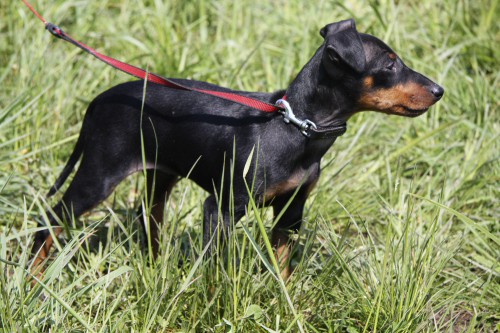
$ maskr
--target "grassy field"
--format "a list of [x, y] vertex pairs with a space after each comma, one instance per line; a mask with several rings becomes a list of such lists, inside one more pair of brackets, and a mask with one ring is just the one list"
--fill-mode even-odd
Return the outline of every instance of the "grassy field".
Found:
[[162, 253], [156, 262], [140, 248], [135, 212], [143, 200], [143, 175], [128, 177], [105, 203], [80, 219], [57, 247], [59, 255], [50, 263], [43, 281], [33, 288], [28, 285], [29, 249], [36, 226], [35, 219], [60, 197], [46, 199], [45, 195], [64, 165], [74, 146], [87, 105], [97, 93], [131, 78], [107, 66], [69, 44], [54, 39], [20, 1], [1, 1], [0, 15], [0, 332], [481, 332], [500, 331], [500, 158], [499, 69], [500, 49], [499, 8], [498, 0], [428, 0], [300, 1], [72, 0], [41, 0], [32, 2], [48, 20], [60, 25], [68, 34], [105, 53], [166, 76], [204, 80], [236, 89], [270, 91], [285, 87], [323, 41], [317, 31], [329, 22], [354, 17], [359, 30], [381, 37], [412, 67], [439, 82], [446, 90], [443, 100], [422, 117], [409, 119], [367, 112], [351, 118], [347, 132], [324, 157], [322, 179], [307, 203], [305, 222], [293, 255], [294, 274], [286, 285], [276, 278], [265, 245], [267, 237], [258, 226], [274, 224], [269, 210], [255, 211], [249, 206], [248, 214], [236, 227], [225, 259], [202, 261], [202, 205], [206, 194], [190, 182], [182, 181], [177, 186], [166, 211], [168, 221], [162, 229]]

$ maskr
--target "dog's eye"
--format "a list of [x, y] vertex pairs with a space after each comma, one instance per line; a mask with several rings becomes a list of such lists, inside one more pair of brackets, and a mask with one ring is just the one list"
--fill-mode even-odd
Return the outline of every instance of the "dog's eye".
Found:
[[395, 67], [396, 61], [391, 61], [386, 67], [387, 70], [393, 70]]

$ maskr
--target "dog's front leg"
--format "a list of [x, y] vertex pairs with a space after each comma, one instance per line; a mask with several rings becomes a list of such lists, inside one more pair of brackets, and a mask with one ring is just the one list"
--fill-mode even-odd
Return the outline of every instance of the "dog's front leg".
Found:
[[302, 223], [304, 206], [307, 198], [308, 191], [303, 190], [299, 190], [294, 197], [292, 194], [284, 195], [275, 198], [272, 204], [275, 218], [276, 220], [291, 199], [290, 203], [281, 217], [276, 223], [272, 231], [271, 241], [275, 252], [275, 256], [281, 271], [282, 278], [286, 281], [290, 276], [292, 271], [290, 264], [292, 249], [295, 242], [291, 236], [299, 231]]

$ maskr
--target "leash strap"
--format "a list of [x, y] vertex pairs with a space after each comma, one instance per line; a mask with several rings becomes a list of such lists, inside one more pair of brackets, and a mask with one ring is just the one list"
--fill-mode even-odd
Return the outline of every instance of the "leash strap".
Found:
[[192, 91], [205, 94], [210, 95], [233, 102], [265, 112], [269, 113], [281, 110], [278, 106], [265, 102], [244, 96], [235, 93], [201, 89], [186, 86], [153, 73], [150, 73], [142, 69], [102, 54], [88, 46], [72, 38], [57, 26], [51, 23], [45, 23], [46, 28], [51, 34], [76, 46], [109, 65], [119, 70], [136, 77], [145, 80], [172, 88], [181, 90]]
[[265, 102], [230, 92], [225, 92], [201, 89], [186, 86], [163, 77], [156, 74], [150, 73], [142, 69], [102, 54], [88, 46], [72, 38], [56, 25], [48, 22], [25, 0], [22, 0], [25, 5], [45, 24], [45, 28], [53, 35], [70, 43], [76, 46], [90, 54], [109, 65], [119, 70], [136, 77], [145, 80], [172, 88], [177, 89], [196, 92], [214, 96], [268, 113], [279, 111], [281, 108], [273, 104]]
[[[186, 86], [156, 74], [148, 72], [142, 69], [102, 54], [90, 47], [72, 38], [56, 25], [48, 22], [25, 0], [21, 1], [44, 23], [45, 27], [51, 34], [76, 46], [107, 64], [121, 71], [141, 79], [176, 89], [196, 92], [216, 97], [258, 110], [268, 113], [277, 112], [283, 113], [286, 109], [282, 106], [265, 102], [231, 92], [226, 92], [202, 89]], [[325, 127], [318, 127], [311, 122], [312, 126], [309, 125], [306, 132], [301, 126], [298, 126], [302, 134], [311, 139], [319, 139], [334, 138], [343, 135], [346, 131], [346, 123], [339, 126]], [[286, 95], [282, 98], [286, 101]], [[298, 124], [291, 122], [296, 126]]]

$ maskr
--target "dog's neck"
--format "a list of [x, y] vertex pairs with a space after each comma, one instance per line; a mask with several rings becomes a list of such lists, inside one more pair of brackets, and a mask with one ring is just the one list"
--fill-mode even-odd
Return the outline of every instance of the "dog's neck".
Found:
[[333, 82], [328, 76], [321, 62], [324, 47], [322, 46], [317, 50], [315, 54], [307, 64], [303, 68], [287, 89], [287, 99], [297, 117], [304, 119], [308, 119], [320, 126], [333, 126], [345, 123], [355, 112], [355, 97], [349, 96], [349, 92], [342, 89], [343, 85], [341, 81]]

